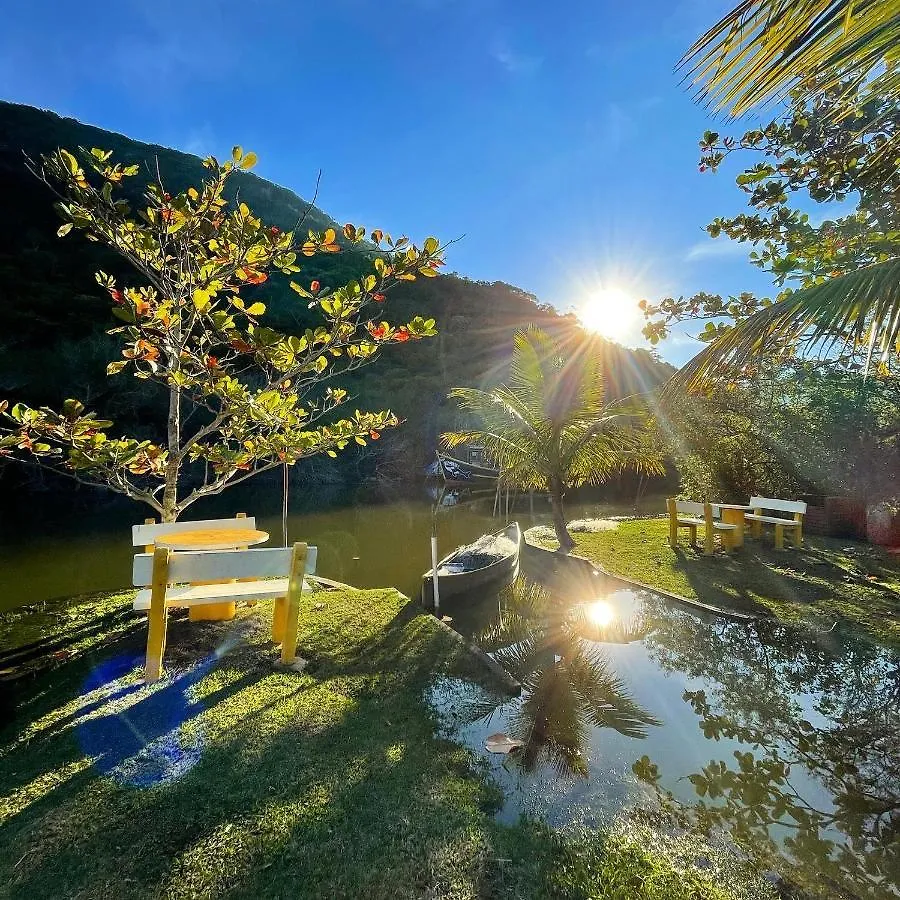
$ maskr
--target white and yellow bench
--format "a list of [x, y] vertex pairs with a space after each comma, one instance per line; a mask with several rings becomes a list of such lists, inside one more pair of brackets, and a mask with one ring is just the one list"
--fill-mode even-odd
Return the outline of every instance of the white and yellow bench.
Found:
[[[775, 545], [777, 549], [784, 549], [784, 529], [789, 529], [792, 533], [794, 547], [801, 547], [802, 540], [803, 518], [807, 509], [807, 504], [802, 501], [793, 501], [755, 496], [750, 498], [748, 505], [753, 510], [744, 514], [745, 521], [751, 524], [751, 534], [756, 538], [760, 538], [763, 524], [773, 525], [775, 530]], [[793, 514], [793, 518], [789, 519], [784, 517], [765, 515], [764, 511], [773, 511]]]
[[691, 544], [697, 544], [697, 529], [702, 527], [704, 531], [704, 555], [714, 554], [714, 535], [720, 533], [724, 550], [728, 553], [737, 543], [741, 528], [740, 524], [732, 524], [721, 522], [718, 511], [708, 502], [704, 503], [668, 498], [666, 502], [669, 518], [669, 544], [673, 549], [677, 546], [678, 528], [689, 528]]
[[133, 584], [139, 588], [134, 603], [134, 610], [149, 612], [145, 678], [148, 682], [157, 680], [162, 675], [162, 662], [165, 649], [168, 608], [173, 607], [190, 607], [204, 604], [275, 599], [272, 632], [273, 641], [282, 645], [281, 662], [289, 665], [296, 660], [297, 622], [304, 575], [315, 573], [317, 549], [304, 543], [295, 543], [293, 547], [238, 550], [176, 552], [157, 546], [152, 553], [135, 554], [133, 566]]

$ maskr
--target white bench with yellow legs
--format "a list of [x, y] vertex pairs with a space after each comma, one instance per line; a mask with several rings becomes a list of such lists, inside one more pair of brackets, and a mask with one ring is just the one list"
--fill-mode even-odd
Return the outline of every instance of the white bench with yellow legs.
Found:
[[697, 528], [704, 528], [704, 555], [714, 555], [714, 537], [717, 532], [721, 535], [723, 547], [727, 553], [734, 547], [736, 534], [741, 526], [720, 522], [718, 509], [714, 512], [712, 505], [708, 502], [704, 503], [667, 498], [667, 507], [669, 518], [669, 544], [673, 549], [677, 546], [678, 528], [684, 527], [690, 529], [692, 545], [697, 543]]
[[304, 575], [315, 573], [317, 548], [296, 542], [293, 547], [219, 551], [197, 551], [179, 552], [158, 546], [152, 554], [138, 554], [134, 557], [133, 584], [140, 588], [134, 602], [134, 610], [149, 612], [145, 680], [151, 682], [161, 678], [166, 637], [167, 613], [170, 607], [188, 607], [204, 604], [269, 599], [275, 598], [272, 635], [273, 641], [282, 645], [281, 660], [286, 666], [295, 662], [300, 593], [304, 590]]
[[[748, 505], [752, 508], [752, 513], [747, 511], [744, 515], [745, 521], [751, 523], [751, 532], [754, 538], [761, 537], [762, 524], [772, 524], [775, 529], [775, 545], [777, 549], [784, 549], [784, 528], [790, 529], [793, 537], [793, 545], [800, 548], [802, 541], [803, 518], [807, 510], [807, 504], [802, 501], [793, 501], [755, 496], [750, 498]], [[792, 519], [768, 515], [764, 515], [764, 511], [773, 511], [794, 514]]]

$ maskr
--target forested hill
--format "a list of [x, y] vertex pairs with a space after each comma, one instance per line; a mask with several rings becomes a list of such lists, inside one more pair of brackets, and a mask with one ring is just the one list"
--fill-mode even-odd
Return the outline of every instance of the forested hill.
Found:
[[[62, 241], [55, 236], [59, 223], [49, 190], [25, 169], [25, 156], [35, 158], [58, 147], [98, 147], [113, 151], [117, 162], [158, 165], [164, 181], [173, 192], [199, 182], [205, 172], [198, 157], [142, 142], [28, 106], [0, 103], [0, 398], [55, 405], [68, 396], [79, 397], [132, 432], [148, 434], [162, 415], [161, 397], [151, 385], [126, 377], [106, 378], [105, 364], [118, 353], [105, 331], [112, 324], [108, 300], [92, 277], [97, 269], [124, 274], [122, 264], [103, 248], [74, 234]], [[621, 396], [650, 389], [666, 378], [672, 369], [646, 351], [630, 351], [581, 331], [572, 317], [560, 315], [528, 293], [507, 284], [474, 282], [454, 274], [404, 285], [387, 302], [386, 318], [404, 321], [416, 312], [436, 319], [440, 337], [387, 350], [379, 361], [358, 373], [350, 385], [360, 407], [390, 407], [407, 420], [406, 425], [338, 471], [352, 475], [394, 471], [409, 473], [430, 456], [437, 432], [453, 422], [453, 407], [444, 399], [452, 386], [491, 384], [503, 379], [514, 330], [533, 323], [552, 331], [604, 359], [612, 392]], [[239, 174], [233, 182], [244, 202], [266, 222], [288, 229], [306, 212], [306, 226], [321, 230], [334, 221], [290, 191], [251, 174]], [[275, 327], [290, 329], [310, 325], [312, 314], [278, 275], [258, 291], [267, 301]], [[304, 263], [303, 280], [320, 279], [324, 285], [338, 285], [361, 273], [366, 265], [360, 254], [352, 250], [314, 258]]]

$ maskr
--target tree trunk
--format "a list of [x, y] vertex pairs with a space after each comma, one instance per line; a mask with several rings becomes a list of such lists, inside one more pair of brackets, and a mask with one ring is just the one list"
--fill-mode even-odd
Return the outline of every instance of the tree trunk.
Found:
[[167, 447], [169, 455], [165, 473], [165, 482], [162, 505], [162, 523], [170, 523], [176, 521], [179, 512], [177, 491], [180, 466], [180, 431], [181, 427], [180, 416], [180, 387], [170, 387], [169, 396], [169, 407], [167, 425]]
[[567, 554], [574, 548], [575, 543], [568, 531], [563, 503], [563, 484], [555, 478], [551, 483], [550, 495], [554, 528], [560, 547], [560, 551]]

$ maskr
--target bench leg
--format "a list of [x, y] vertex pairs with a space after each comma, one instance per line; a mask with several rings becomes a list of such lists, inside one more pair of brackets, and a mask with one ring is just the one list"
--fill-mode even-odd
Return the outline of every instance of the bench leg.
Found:
[[[752, 523], [751, 532], [754, 539], [760, 539], [762, 534], [762, 523], [758, 521], [753, 521]], [[754, 515], [762, 515], [762, 509], [754, 509], [753, 511]]]
[[697, 530], [696, 526], [688, 526], [690, 530], [690, 543], [695, 547], [697, 543]]
[[287, 610], [287, 602], [286, 597], [277, 597], [274, 604], [272, 627], [272, 641], [278, 644], [282, 643], [284, 639]]
[[715, 547], [714, 530], [711, 522], [707, 522], [705, 527], [704, 542], [704, 555], [710, 556], [714, 555]]
[[802, 518], [801, 514], [795, 514], [795, 520], [797, 523], [793, 530], [793, 543], [795, 548], [800, 548], [802, 544]]
[[669, 518], [669, 544], [672, 549], [675, 549], [677, 545], [677, 533], [678, 529], [677, 520], [677, 512], [675, 506], [675, 500], [671, 498], [667, 498], [667, 507]]
[[284, 637], [282, 642], [281, 663], [290, 664], [296, 661], [297, 633], [298, 629], [299, 607], [305, 571], [308, 547], [306, 543], [296, 543], [293, 548], [288, 593], [286, 600], [286, 617]]
[[164, 548], [156, 548], [154, 552], [151, 599], [148, 621], [148, 635], [145, 664], [145, 683], [156, 682], [162, 676], [162, 662], [165, 649], [168, 611], [165, 600], [168, 576], [168, 565], [169, 551]]
[[776, 524], [775, 527], [775, 545], [776, 549], [783, 550], [784, 548], [784, 526]]

